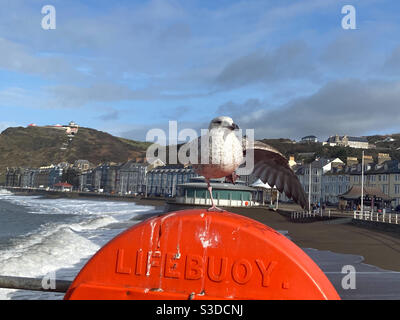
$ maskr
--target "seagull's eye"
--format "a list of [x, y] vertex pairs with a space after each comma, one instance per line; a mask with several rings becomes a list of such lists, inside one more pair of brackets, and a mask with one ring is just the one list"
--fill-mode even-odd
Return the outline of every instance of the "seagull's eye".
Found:
[[216, 124], [221, 124], [223, 122], [221, 121], [215, 121]]

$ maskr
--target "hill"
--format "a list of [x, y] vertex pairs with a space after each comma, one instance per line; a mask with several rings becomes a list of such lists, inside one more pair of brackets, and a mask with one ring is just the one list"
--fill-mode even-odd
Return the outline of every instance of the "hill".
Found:
[[122, 162], [139, 157], [144, 157], [146, 149], [150, 143], [134, 141], [113, 136], [107, 133], [88, 128], [80, 128], [77, 134], [73, 137], [68, 137], [64, 130], [42, 127], [9, 127], [0, 134], [0, 182], [7, 167], [37, 167], [64, 162], [74, 163], [75, 160], [81, 159], [85, 159], [95, 165], [105, 161]]
[[[376, 135], [367, 137], [369, 143], [372, 143], [376, 145], [378, 149], [396, 150], [399, 151], [396, 149], [400, 148], [400, 134], [393, 134], [389, 135]], [[386, 141], [384, 140], [388, 138], [391, 138], [395, 141]]]
[[[363, 149], [358, 149], [347, 147], [336, 146], [332, 147], [328, 146], [323, 146], [322, 143], [293, 143], [292, 141], [285, 139], [264, 139], [259, 141], [261, 141], [274, 147], [287, 157], [294, 155], [296, 160], [303, 160], [307, 162], [317, 157], [333, 158], [337, 157], [346, 162], [347, 157], [357, 157], [360, 161]], [[366, 137], [370, 144], [375, 144], [377, 149], [370, 149], [364, 150], [366, 155], [372, 155], [376, 161], [377, 159], [378, 153], [388, 153], [392, 159], [400, 160], [400, 150], [396, 150], [400, 147], [400, 134], [394, 134], [390, 136], [395, 140], [391, 142], [382, 142], [387, 136], [374, 135]]]
[[[30, 167], [34, 168], [46, 165], [55, 164], [62, 162], [74, 163], [77, 159], [86, 159], [94, 165], [107, 161], [120, 163], [132, 159], [145, 156], [146, 150], [151, 143], [131, 140], [113, 136], [107, 133], [93, 129], [81, 127], [74, 137], [67, 136], [64, 130], [45, 127], [11, 127], [0, 133], [0, 184], [4, 179], [4, 174], [7, 167]], [[331, 158], [340, 157], [344, 162], [348, 156], [361, 158], [362, 150], [346, 147], [334, 147], [324, 146], [320, 143], [295, 143], [288, 139], [263, 139], [262, 141], [271, 145], [277, 149], [287, 157], [294, 155], [296, 160], [311, 161], [315, 156]], [[400, 160], [400, 134], [393, 134], [389, 140], [387, 136], [376, 135], [367, 137], [369, 142], [376, 145], [376, 149], [365, 150], [365, 154], [371, 155], [376, 159], [379, 152], [389, 153], [392, 158]]]

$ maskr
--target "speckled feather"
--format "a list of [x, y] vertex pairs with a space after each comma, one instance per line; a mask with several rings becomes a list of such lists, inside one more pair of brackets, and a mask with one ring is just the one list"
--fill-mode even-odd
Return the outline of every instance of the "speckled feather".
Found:
[[303, 188], [294, 172], [290, 167], [286, 158], [278, 151], [269, 145], [256, 141], [252, 143], [245, 138], [240, 141], [233, 130], [230, 130], [225, 127], [215, 127], [208, 131], [207, 135], [192, 141], [185, 145], [186, 148], [197, 148], [198, 152], [196, 163], [192, 163], [194, 169], [198, 174], [203, 176], [207, 179], [218, 178], [229, 176], [241, 165], [246, 154], [246, 150], [253, 149], [254, 155], [254, 168], [252, 174], [260, 178], [263, 182], [276, 187], [279, 192], [284, 193], [305, 209], [308, 205], [307, 198]]

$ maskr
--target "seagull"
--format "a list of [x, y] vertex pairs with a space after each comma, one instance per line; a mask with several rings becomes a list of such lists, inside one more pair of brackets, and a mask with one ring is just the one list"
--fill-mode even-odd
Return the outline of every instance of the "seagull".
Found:
[[227, 181], [234, 183], [237, 179], [236, 170], [243, 164], [246, 154], [252, 152], [254, 155], [254, 167], [251, 173], [263, 182], [276, 187], [279, 192], [286, 194], [288, 198], [291, 198], [302, 207], [306, 208], [308, 204], [304, 190], [297, 177], [290, 167], [286, 158], [278, 151], [272, 147], [264, 143], [257, 141], [251, 143], [245, 136], [241, 142], [234, 131], [239, 130], [238, 125], [233, 122], [232, 118], [225, 116], [220, 116], [215, 118], [210, 122], [208, 130], [206, 134], [186, 144], [186, 148], [193, 148], [197, 147], [198, 154], [188, 160], [197, 174], [204, 176], [211, 201], [211, 206], [207, 211], [225, 211], [215, 206], [212, 194], [212, 187], [210, 183], [211, 179], [223, 178]]

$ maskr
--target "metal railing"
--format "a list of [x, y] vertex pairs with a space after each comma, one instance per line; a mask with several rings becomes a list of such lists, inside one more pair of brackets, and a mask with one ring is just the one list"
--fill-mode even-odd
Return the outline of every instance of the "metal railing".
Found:
[[363, 211], [363, 212], [355, 210], [353, 214], [353, 218], [359, 220], [371, 221], [395, 224], [399, 224], [400, 222], [400, 218], [399, 218], [398, 214], [392, 213], [381, 213], [377, 212]]
[[320, 207], [319, 209], [311, 211], [312, 212], [307, 211], [295, 212], [291, 212], [290, 218], [293, 220], [299, 219], [312, 218], [319, 218], [326, 217], [330, 218], [331, 216], [331, 211], [330, 209], [326, 210], [322, 210]]
[[30, 290], [35, 291], [54, 292], [65, 293], [68, 289], [72, 282], [67, 280], [54, 280], [54, 287], [45, 285], [45, 280], [43, 279], [32, 278], [12, 276], [0, 276], [0, 288]]

